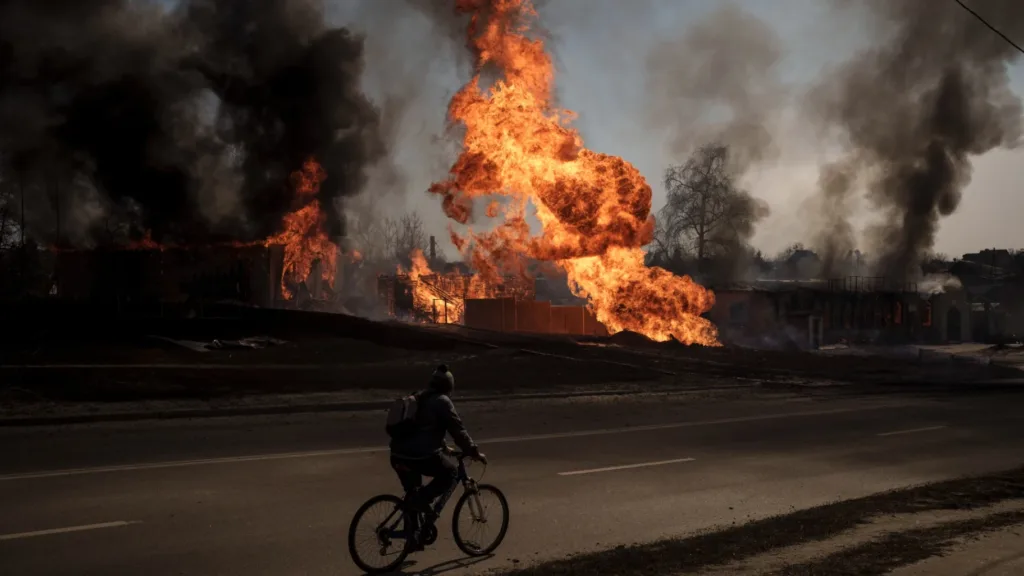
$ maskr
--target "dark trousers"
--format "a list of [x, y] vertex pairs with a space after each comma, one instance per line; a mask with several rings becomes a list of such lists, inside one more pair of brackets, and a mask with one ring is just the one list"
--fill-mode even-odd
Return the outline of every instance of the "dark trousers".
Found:
[[[391, 455], [391, 465], [396, 472], [403, 487], [407, 494], [417, 490], [420, 498], [423, 502], [431, 503], [451, 488], [457, 480], [458, 470], [457, 466], [453, 459], [441, 453], [422, 459], [407, 459]], [[433, 478], [426, 486], [422, 486], [423, 475]]]

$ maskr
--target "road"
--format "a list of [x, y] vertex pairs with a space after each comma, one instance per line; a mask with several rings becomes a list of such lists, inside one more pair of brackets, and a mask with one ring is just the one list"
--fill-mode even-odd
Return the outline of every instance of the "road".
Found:
[[[958, 397], [826, 397], [815, 399], [746, 393], [525, 401], [460, 406], [463, 415], [492, 461], [484, 479], [501, 487], [512, 503], [509, 535], [495, 556], [472, 565], [462, 560], [451, 540], [448, 517], [442, 519], [442, 535], [436, 547], [413, 557], [407, 573], [470, 574], [588, 550], [682, 534], [905, 485], [1016, 466], [1024, 453], [1024, 426], [1019, 409], [1022, 396], [1005, 393]], [[369, 496], [398, 489], [383, 447], [383, 413], [351, 413], [88, 425], [0, 430], [0, 574], [20, 575], [216, 574], [221, 575], [358, 575], [349, 558], [344, 538], [351, 515]]]

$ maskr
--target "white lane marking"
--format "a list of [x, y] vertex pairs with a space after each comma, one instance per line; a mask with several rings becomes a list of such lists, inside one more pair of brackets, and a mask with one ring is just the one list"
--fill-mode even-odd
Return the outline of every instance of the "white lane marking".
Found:
[[142, 523], [138, 521], [115, 521], [110, 522], [43, 530], [35, 531], [0, 535], [0, 541], [12, 540], [19, 539], [42, 536], [68, 533], [126, 526]]
[[[69, 469], [0, 475], [0, 481], [7, 481], [72, 476], [77, 475], [172, 468], [205, 465], [315, 457], [323, 457], [386, 452], [388, 448], [382, 446], [299, 452], [158, 462]], [[905, 403], [878, 406], [862, 407], [738, 417], [711, 420], [682, 422], [654, 425], [612, 428], [556, 433], [494, 438], [480, 441], [482, 445], [583, 437], [695, 427], [775, 420], [790, 418], [828, 415], [905, 407]]]
[[572, 476], [604, 472], [615, 471], [639, 468], [658, 466], [671, 464], [691, 462], [695, 460], [694, 458], [682, 458], [676, 459], [652, 462], [624, 465], [606, 467], [565, 472], [558, 473], [558, 476]]
[[102, 473], [184, 467], [204, 465], [301, 458], [346, 455], [389, 451], [387, 447], [366, 447], [361, 448], [283, 453], [260, 455], [174, 461], [68, 469], [51, 471], [4, 475], [0, 476], [0, 481], [46, 478]]
[[505, 443], [594, 436], [638, 432], [741, 423], [776, 420], [795, 417], [818, 416], [905, 407], [903, 404], [868, 407], [863, 407], [764, 415], [737, 417], [709, 420], [682, 422], [663, 424], [601, 429], [533, 435], [505, 437], [481, 441], [481, 444]]
[[916, 433], [939, 430], [949, 428], [945, 425], [940, 425], [938, 426], [924, 427], [920, 428], [887, 432], [877, 434], [877, 436], [882, 437]]
[[[38, 365], [34, 364], [18, 365], [0, 365], [0, 370], [66, 370], [70, 369], [79, 370], [91, 369], [102, 370], [131, 369], [155, 370], [159, 369], [216, 370], [312, 370], [341, 369], [349, 368], [353, 365], [325, 364], [253, 364], [248, 364], [52, 364]], [[362, 368], [368, 364], [360, 364]]]

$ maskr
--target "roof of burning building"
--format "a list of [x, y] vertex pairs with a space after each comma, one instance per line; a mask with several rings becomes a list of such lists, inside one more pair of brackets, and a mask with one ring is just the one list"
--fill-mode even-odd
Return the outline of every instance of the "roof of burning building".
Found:
[[796, 279], [792, 280], [778, 279], [758, 279], [751, 282], [732, 282], [717, 284], [711, 287], [715, 291], [753, 291], [776, 292], [795, 290], [803, 288], [806, 289], [821, 289], [823, 290], [828, 288], [828, 281], [821, 279]]

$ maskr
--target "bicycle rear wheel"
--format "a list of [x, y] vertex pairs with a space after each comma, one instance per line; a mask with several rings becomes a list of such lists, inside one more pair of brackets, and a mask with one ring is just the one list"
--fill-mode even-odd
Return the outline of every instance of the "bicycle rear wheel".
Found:
[[[509, 506], [503, 493], [497, 488], [491, 485], [484, 484], [478, 486], [475, 491], [465, 491], [454, 508], [452, 524], [454, 541], [460, 550], [470, 556], [483, 556], [491, 553], [500, 545], [506, 534], [509, 521]], [[487, 537], [480, 533], [490, 530], [497, 531], [493, 536]]]
[[348, 534], [348, 544], [351, 557], [357, 566], [363, 571], [373, 574], [390, 572], [398, 568], [409, 554], [412, 537], [404, 511], [404, 500], [392, 495], [382, 495], [372, 498], [362, 505], [353, 517]]

